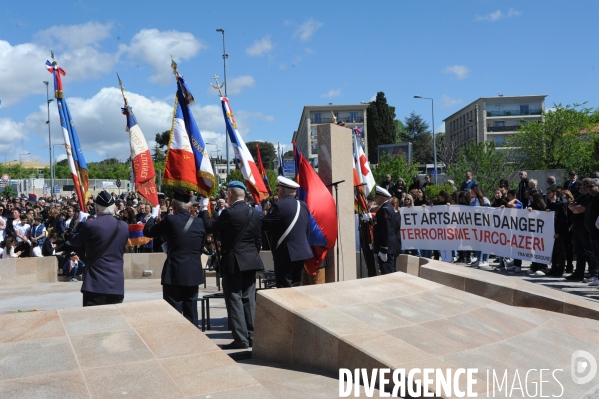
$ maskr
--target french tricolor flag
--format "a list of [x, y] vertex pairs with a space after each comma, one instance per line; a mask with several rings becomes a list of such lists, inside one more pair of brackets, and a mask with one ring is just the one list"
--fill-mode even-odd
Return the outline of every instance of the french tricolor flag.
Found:
[[178, 87], [175, 106], [175, 110], [163, 182], [174, 186], [197, 191], [202, 197], [209, 197], [216, 183], [216, 179], [203, 138], [191, 112], [190, 105], [194, 103], [193, 97], [182, 77], [176, 73]]
[[246, 145], [236, 129], [236, 124], [233, 113], [230, 107], [228, 97], [221, 97], [221, 102], [227, 130], [232, 146], [242, 174], [255, 202], [258, 204], [263, 199], [268, 197], [268, 191], [260, 174], [253, 158]]
[[131, 108], [125, 102], [125, 106], [121, 111], [127, 116], [127, 130], [130, 135], [130, 145], [132, 165], [135, 178], [135, 189], [138, 193], [152, 204], [152, 206], [157, 206], [159, 202], [155, 180], [156, 175], [150, 151], [147, 142]]

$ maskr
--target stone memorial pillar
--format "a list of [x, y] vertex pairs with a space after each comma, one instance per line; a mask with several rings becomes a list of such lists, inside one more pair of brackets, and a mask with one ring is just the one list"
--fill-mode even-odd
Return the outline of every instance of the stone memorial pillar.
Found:
[[[336, 246], [327, 252], [326, 282], [352, 280], [357, 278], [355, 231], [352, 149], [352, 133], [350, 129], [332, 124], [324, 124], [317, 127], [318, 150], [318, 173], [322, 181], [327, 185], [334, 199], [338, 200], [339, 234]], [[336, 199], [335, 188], [329, 184], [340, 181], [344, 181], [337, 185], [338, 191]], [[337, 265], [337, 251], [339, 255], [339, 265]]]

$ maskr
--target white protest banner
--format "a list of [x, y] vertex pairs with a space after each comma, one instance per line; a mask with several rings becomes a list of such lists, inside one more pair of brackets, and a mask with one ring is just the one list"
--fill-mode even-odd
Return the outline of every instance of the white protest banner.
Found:
[[401, 233], [402, 249], [454, 250], [479, 251], [484, 253], [547, 264], [551, 262], [554, 239], [554, 213], [505, 208], [475, 207], [452, 205], [442, 205], [431, 207], [420, 207], [400, 208], [401, 216]]

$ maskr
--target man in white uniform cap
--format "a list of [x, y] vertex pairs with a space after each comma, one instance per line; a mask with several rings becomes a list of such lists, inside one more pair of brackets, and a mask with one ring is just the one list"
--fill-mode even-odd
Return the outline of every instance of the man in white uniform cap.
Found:
[[268, 233], [274, 262], [276, 284], [278, 288], [299, 286], [301, 282], [304, 260], [314, 257], [308, 242], [309, 232], [309, 210], [305, 203], [295, 198], [299, 185], [291, 179], [280, 176], [277, 179], [277, 193], [279, 200], [273, 204], [269, 212], [264, 218], [262, 224], [263, 229]]

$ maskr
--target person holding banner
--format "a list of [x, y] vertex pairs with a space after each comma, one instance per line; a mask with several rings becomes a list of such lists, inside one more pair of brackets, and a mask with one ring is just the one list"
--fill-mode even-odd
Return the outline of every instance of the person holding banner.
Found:
[[[490, 202], [483, 191], [478, 184], [473, 184], [469, 190], [471, 198], [470, 206], [479, 206], [490, 207]], [[484, 254], [480, 251], [475, 251], [474, 257], [477, 259], [470, 265], [479, 269], [482, 266], [488, 266], [489, 254]]]
[[552, 267], [548, 275], [555, 277], [560, 277], [563, 275], [565, 268], [565, 252], [564, 247], [565, 241], [568, 237], [568, 218], [566, 204], [562, 199], [558, 197], [558, 191], [562, 189], [557, 186], [550, 186], [547, 190], [547, 211], [554, 211], [554, 226], [555, 231], [554, 238], [554, 243], [552, 255]]
[[[543, 212], [547, 210], [547, 206], [543, 198], [542, 193], [538, 190], [532, 190], [529, 194], [529, 198], [530, 206], [526, 209], [530, 211], [534, 210]], [[529, 274], [537, 276], [545, 276], [548, 272], [546, 264], [536, 263], [538, 262], [532, 262], [530, 267]]]

